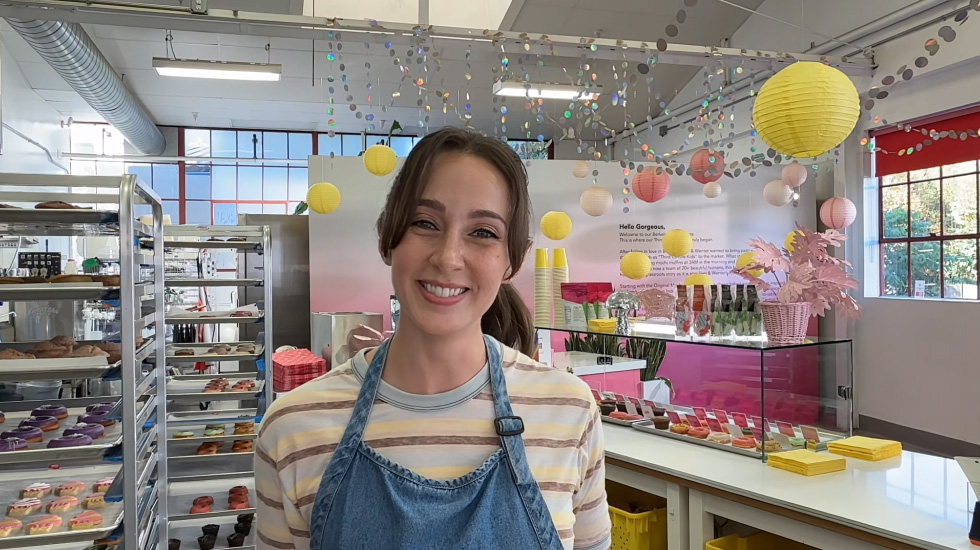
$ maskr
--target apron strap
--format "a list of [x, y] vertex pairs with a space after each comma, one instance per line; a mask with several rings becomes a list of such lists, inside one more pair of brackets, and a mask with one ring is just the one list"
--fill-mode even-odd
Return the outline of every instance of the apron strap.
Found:
[[525, 448], [522, 435], [525, 428], [521, 417], [514, 415], [506, 386], [506, 382], [502, 368], [501, 345], [490, 337], [484, 336], [486, 344], [495, 415], [494, 424], [516, 485], [523, 492], [525, 487], [537, 486], [534, 480], [527, 462]]

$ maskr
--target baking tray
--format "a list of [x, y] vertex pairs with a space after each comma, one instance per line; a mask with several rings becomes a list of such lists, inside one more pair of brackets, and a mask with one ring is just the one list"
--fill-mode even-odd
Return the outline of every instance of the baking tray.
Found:
[[[79, 543], [81, 547], [96, 539], [103, 538], [115, 530], [122, 522], [124, 509], [123, 502], [106, 502], [105, 507], [97, 510], [103, 517], [103, 525], [94, 529], [71, 531], [68, 524], [70, 519], [85, 509], [81, 506], [71, 511], [61, 515], [64, 522], [57, 532], [35, 535], [20, 535], [0, 538], [0, 549], [32, 547], [55, 544]], [[0, 500], [4, 507], [20, 499], [20, 490], [34, 481], [40, 481], [51, 484], [53, 488], [66, 481], [81, 481], [89, 485], [87, 492], [80, 494], [80, 500], [92, 492], [91, 485], [100, 479], [119, 475], [120, 465], [100, 465], [81, 468], [68, 468], [57, 470], [48, 469], [40, 470], [24, 470], [5, 473], [0, 473]], [[42, 507], [41, 511], [25, 517], [18, 517], [25, 525], [33, 519], [48, 514]], [[40, 499], [46, 505], [56, 498], [54, 491], [49, 495]]]
[[[167, 428], [167, 441], [178, 443], [182, 442], [200, 444], [207, 441], [225, 441], [230, 442], [236, 440], [248, 440], [257, 438], [255, 434], [239, 435], [233, 435], [235, 422], [219, 422], [210, 421], [206, 422], [201, 422], [199, 426], [193, 426], [191, 425]], [[221, 436], [204, 436], [205, 424], [223, 424], [227, 435]], [[177, 439], [173, 436], [179, 431], [189, 431], [194, 433], [194, 437]], [[248, 422], [252, 420], [244, 419], [239, 422]]]
[[204, 393], [203, 390], [208, 380], [225, 376], [217, 375], [207, 379], [199, 379], [181, 380], [171, 377], [167, 382], [167, 398], [171, 400], [186, 401], [202, 401], [238, 400], [249, 399], [263, 392], [265, 380], [257, 380], [250, 376], [225, 377], [231, 382], [235, 380], [253, 380], [256, 384], [255, 389], [245, 392], [233, 392], [229, 390], [218, 393]]
[[264, 280], [255, 278], [230, 279], [218, 278], [209, 278], [205, 279], [197, 278], [190, 278], [186, 279], [173, 279], [165, 280], [165, 287], [206, 287], [251, 286], [264, 286]]
[[[197, 544], [197, 538], [202, 535], [202, 526], [210, 524], [214, 524], [219, 526], [217, 541], [214, 547], [215, 550], [223, 550], [229, 548], [227, 542], [227, 536], [234, 533], [234, 526], [237, 522], [236, 516], [230, 517], [208, 518], [197, 518], [189, 520], [169, 521], [169, 538], [181, 539], [181, 548], [195, 548]], [[257, 525], [257, 518], [253, 521], [251, 533], [246, 536], [244, 544], [241, 548], [248, 550], [255, 548], [255, 540]]]
[[726, 445], [710, 442], [705, 439], [701, 439], [681, 434], [677, 434], [667, 430], [659, 430], [654, 427], [652, 421], [644, 420], [632, 424], [632, 428], [648, 433], [654, 434], [658, 436], [665, 437], [684, 442], [704, 446], [758, 459], [762, 459], [762, 453], [753, 449], [746, 449], [735, 447], [730, 444]]
[[[0, 381], [47, 380], [56, 380], [90, 378], [101, 378], [112, 377], [122, 365], [122, 360], [111, 364], [107, 362], [105, 357], [80, 357], [73, 358], [0, 360]], [[152, 350], [154, 339], [151, 337], [146, 339], [141, 347], [136, 350], [136, 359], [139, 364]], [[16, 343], [0, 345], [3, 348], [13, 348], [26, 353], [35, 343]], [[78, 341], [75, 346], [88, 345], [93, 345], [102, 341]]]
[[[206, 343], [180, 344], [167, 345], [166, 358], [169, 363], [212, 361], [243, 361], [256, 360], [262, 357], [264, 353], [264, 346], [253, 342], [210, 342]], [[227, 354], [212, 354], [204, 353], [210, 348], [219, 343], [223, 343], [235, 348], [240, 344], [245, 343], [255, 344], [255, 353], [237, 353], [233, 351]], [[192, 349], [197, 354], [192, 356], [186, 355], [179, 356], [174, 354], [177, 349]]]
[[23, 301], [72, 299], [81, 300], [111, 300], [120, 298], [119, 287], [106, 287], [99, 283], [38, 283], [36, 284], [0, 284], [0, 301]]
[[601, 421], [609, 423], [629, 427], [634, 425], [637, 422], [642, 422], [642, 420], [624, 420], [616, 419], [609, 417], [605, 415], [601, 415]]
[[[119, 236], [119, 212], [102, 211], [87, 209], [36, 209], [32, 208], [16, 209], [5, 209], [0, 209], [0, 233], [9, 234], [25, 234], [35, 236]], [[117, 198], [107, 194], [110, 199]]]
[[[74, 425], [78, 416], [85, 413], [84, 407], [68, 409], [69, 417], [59, 422], [59, 429], [43, 433], [43, 439], [41, 443], [28, 443], [28, 450], [23, 450], [0, 453], [0, 465], [7, 464], [21, 464], [31, 462], [42, 462], [49, 464], [64, 460], [78, 460], [100, 458], [109, 450], [121, 444], [123, 439], [121, 422], [105, 428], [105, 434], [88, 446], [51, 449], [45, 448], [49, 441], [61, 436], [64, 430]], [[30, 411], [7, 412], [5, 424], [0, 425], [0, 431], [8, 430], [19, 425], [20, 421], [30, 416]]]
[[[164, 247], [167, 249], [220, 249], [251, 250], [260, 251], [264, 248], [261, 241], [230, 241], [222, 240], [212, 241], [208, 240], [196, 241], [191, 241], [164, 239]], [[149, 240], [145, 239], [141, 241], [141, 245]]]
[[[227, 493], [232, 487], [242, 485], [248, 487], [250, 504], [254, 504], [258, 497], [254, 489], [254, 477], [240, 477], [212, 480], [205, 480], [193, 482], [169, 482], [167, 491], [169, 519], [173, 521], [207, 518], [213, 518], [230, 516], [234, 517], [240, 514], [255, 512], [255, 507], [239, 510], [229, 510], [227, 506]], [[212, 507], [212, 512], [201, 514], [189, 514], [194, 498], [207, 495], [213, 497], [215, 502]]]
[[167, 422], [168, 426], [191, 426], [198, 425], [202, 426], [213, 423], [230, 423], [250, 421], [257, 422], [257, 408], [240, 408], [238, 409], [221, 409], [202, 411], [170, 412], [167, 416]]

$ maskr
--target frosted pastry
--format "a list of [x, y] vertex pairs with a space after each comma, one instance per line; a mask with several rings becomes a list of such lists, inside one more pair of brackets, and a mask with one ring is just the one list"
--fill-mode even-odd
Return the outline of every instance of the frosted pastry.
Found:
[[47, 505], [47, 512], [54, 514], [63, 514], [79, 506], [78, 498], [74, 496], [62, 496], [54, 500]]
[[27, 530], [29, 535], [44, 534], [50, 533], [59, 528], [63, 525], [63, 521], [61, 517], [56, 515], [47, 515], [36, 519], [27, 524]]
[[756, 443], [753, 437], [738, 437], [733, 440], [732, 444], [734, 447], [750, 449], [755, 449]]
[[42, 506], [41, 500], [37, 498], [25, 498], [15, 502], [7, 507], [7, 516], [18, 517], [27, 516], [41, 510]]
[[51, 416], [59, 420], [64, 419], [68, 417], [68, 410], [64, 405], [48, 404], [37, 408], [32, 411], [31, 415], [36, 417]]
[[43, 436], [43, 432], [40, 427], [26, 426], [19, 426], [0, 433], [0, 439], [15, 438], [22, 439], [29, 443], [38, 443], [42, 442]]
[[66, 436], [71, 436], [75, 434], [83, 434], [93, 439], [97, 439], [103, 436], [106, 428], [103, 425], [95, 423], [78, 423], [73, 426], [64, 430], [63, 435]]
[[687, 434], [691, 428], [689, 424], [683, 423], [678, 424], [670, 424], [670, 431], [674, 433], [683, 434]]
[[23, 525], [22, 521], [12, 518], [7, 518], [0, 521], [0, 538], [8, 537], [13, 534], [17, 534], [21, 529]]
[[29, 485], [21, 491], [21, 498], [38, 498], [43, 497], [51, 493], [52, 489], [50, 484], [38, 482]]
[[87, 509], [96, 509], [105, 507], [104, 493], [96, 493], [86, 497], [83, 502], [84, 507]]
[[82, 415], [78, 418], [78, 422], [89, 424], [91, 423], [100, 424], [105, 427], [113, 426], [117, 420], [109, 418], [107, 412], [100, 412], [96, 413], [94, 412]]
[[101, 525], [103, 521], [101, 514], [92, 510], [86, 510], [75, 516], [69, 522], [70, 530], [79, 530], [92, 529]]
[[93, 442], [92, 438], [87, 435], [80, 433], [76, 433], [76, 434], [63, 436], [49, 441], [47, 448], [61, 448], [83, 446], [91, 445]]
[[46, 432], [58, 429], [59, 425], [58, 419], [52, 416], [31, 416], [20, 423], [20, 427], [36, 427]]
[[223, 427], [219, 429], [206, 429], [204, 433], [204, 437], [210, 437], [223, 436], [225, 435], [225, 431]]
[[0, 413], [0, 424], [2, 424], [4, 423], [6, 419], [5, 415], [1, 410]]
[[93, 486], [94, 490], [99, 493], [105, 493], [113, 483], [115, 477], [108, 477], [98, 480]]
[[180, 439], [193, 438], [196, 434], [192, 431], [179, 431], [175, 432], [173, 438], [176, 439]]
[[800, 437], [790, 437], [789, 440], [792, 446], [795, 447], [804, 447], [806, 443], [805, 439]]
[[69, 481], [58, 486], [54, 492], [59, 496], [75, 496], [81, 494], [86, 490], [87, 486], [85, 483], [78, 481]]
[[711, 432], [708, 428], [698, 427], [693, 427], [688, 431], [688, 435], [700, 439], [706, 439]]
[[85, 408], [86, 413], [108, 413], [114, 407], [114, 403], [100, 403], [98, 404], [90, 405]]
[[764, 446], [762, 442], [756, 442], [756, 450], [761, 452], [764, 449], [766, 453], [778, 452], [782, 451], [782, 447], [777, 441], [768, 440], [764, 442]]
[[669, 418], [664, 416], [655, 416], [652, 420], [655, 428], [661, 430], [668, 430], [670, 423]]
[[720, 444], [731, 444], [732, 440], [731, 436], [725, 433], [719, 433], [712, 433], [707, 436], [707, 441]]

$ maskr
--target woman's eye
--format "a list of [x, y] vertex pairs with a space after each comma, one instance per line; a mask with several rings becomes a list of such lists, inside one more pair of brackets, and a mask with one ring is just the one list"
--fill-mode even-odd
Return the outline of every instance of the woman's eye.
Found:
[[473, 233], [480, 238], [489, 239], [497, 239], [498, 237], [496, 233], [488, 229], [478, 229]]
[[436, 226], [432, 222], [428, 220], [418, 220], [414, 222], [413, 221], [412, 226], [419, 227], [424, 229], [428, 229], [435, 230]]

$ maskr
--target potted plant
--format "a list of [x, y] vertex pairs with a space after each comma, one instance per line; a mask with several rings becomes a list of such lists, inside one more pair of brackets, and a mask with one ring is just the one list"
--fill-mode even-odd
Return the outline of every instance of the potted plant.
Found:
[[[830, 255], [827, 250], [829, 246], [840, 246], [846, 239], [846, 235], [832, 229], [817, 233], [797, 223], [794, 240], [782, 249], [762, 239], [749, 240], [754, 256], [754, 261], [733, 271], [765, 293], [775, 294], [776, 301], [764, 301], [761, 305], [765, 329], [771, 343], [798, 343], [805, 337], [808, 320], [811, 316], [823, 316], [832, 307], [847, 318], [856, 319], [860, 317], [861, 307], [847, 290], [858, 290], [858, 282], [847, 274], [851, 264]], [[776, 285], [771, 285], [759, 278], [765, 274], [771, 275]], [[779, 274], [785, 274], [782, 281]]]
[[641, 372], [642, 399], [662, 403], [670, 403], [675, 392], [671, 381], [668, 377], [659, 376], [659, 370], [666, 356], [666, 342], [659, 340], [652, 340], [636, 338], [628, 338], [625, 347], [625, 356], [636, 359], [644, 359], [647, 367]]

